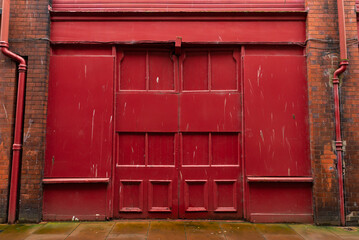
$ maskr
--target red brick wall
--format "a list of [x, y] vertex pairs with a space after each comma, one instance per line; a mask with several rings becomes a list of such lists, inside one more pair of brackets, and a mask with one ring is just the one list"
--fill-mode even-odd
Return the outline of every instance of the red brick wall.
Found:
[[341, 90], [342, 94], [341, 101], [342, 105], [343, 137], [347, 144], [344, 156], [345, 166], [345, 173], [344, 177], [345, 185], [345, 194], [347, 223], [350, 225], [354, 224], [358, 226], [359, 214], [359, 58], [357, 22], [355, 9], [354, 0], [349, 1], [345, 1], [346, 18], [346, 24], [348, 43], [348, 56], [350, 65], [346, 76], [344, 79]]
[[[335, 139], [334, 128], [334, 109], [333, 90], [330, 79], [340, 60], [337, 14], [337, 0], [307, 0], [308, 13], [307, 26], [307, 33], [308, 43], [307, 48], [308, 70], [308, 79], [310, 114], [310, 131], [312, 167], [315, 179], [313, 191], [315, 223], [320, 224], [339, 224], [339, 203], [338, 182], [336, 168], [336, 156], [331, 143]], [[346, 184], [346, 213], [359, 210], [355, 203], [358, 198], [359, 182], [354, 169], [358, 169], [358, 137], [359, 117], [358, 112], [359, 96], [356, 83], [359, 71], [357, 70], [358, 58], [358, 44], [351, 39], [357, 37], [355, 6], [355, 0], [345, 0], [347, 36], [350, 44], [348, 45], [350, 66], [344, 76], [341, 88], [342, 127], [343, 139], [347, 144], [344, 160], [347, 167], [345, 180]]]
[[[27, 58], [28, 60], [28, 68], [26, 88], [26, 97], [24, 127], [24, 145], [22, 161], [21, 183], [20, 196], [19, 217], [20, 221], [32, 222], [41, 220], [41, 181], [43, 165], [45, 136], [47, 87], [49, 42], [48, 40], [49, 32], [49, 24], [48, 1], [44, 0], [32, 1], [16, 0], [12, 0], [11, 4], [10, 33], [9, 37], [10, 47], [9, 49]], [[0, 222], [6, 221], [9, 163], [11, 159], [11, 147], [13, 139], [13, 135], [14, 121], [16, 81], [17, 71], [15, 63], [1, 54], [0, 59], [0, 175]]]

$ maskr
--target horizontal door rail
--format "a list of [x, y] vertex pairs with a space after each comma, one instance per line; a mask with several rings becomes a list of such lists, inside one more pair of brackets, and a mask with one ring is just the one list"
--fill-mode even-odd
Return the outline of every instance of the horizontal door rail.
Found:
[[260, 182], [313, 182], [313, 178], [311, 177], [255, 177], [251, 176], [253, 177], [247, 177], [247, 182], [251, 183]]
[[48, 179], [43, 179], [43, 184], [56, 184], [73, 183], [109, 183], [109, 178], [46, 178]]

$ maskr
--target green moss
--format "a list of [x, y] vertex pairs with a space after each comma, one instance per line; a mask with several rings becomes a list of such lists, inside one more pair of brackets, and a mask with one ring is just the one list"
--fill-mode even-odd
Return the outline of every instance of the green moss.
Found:
[[30, 231], [35, 228], [39, 226], [40, 225], [32, 224], [17, 224], [13, 225], [8, 225], [4, 230], [2, 233], [4, 234], [17, 233], [25, 233]]
[[71, 232], [74, 228], [78, 226], [79, 223], [65, 222], [51, 222], [53, 223], [48, 223], [46, 224], [41, 228], [35, 231], [34, 234], [67, 234]]

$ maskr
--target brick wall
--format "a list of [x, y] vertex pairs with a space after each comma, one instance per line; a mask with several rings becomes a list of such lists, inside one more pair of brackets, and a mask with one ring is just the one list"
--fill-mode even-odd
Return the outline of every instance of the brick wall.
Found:
[[354, 0], [350, 1], [345, 1], [346, 18], [346, 24], [348, 43], [348, 56], [350, 64], [347, 74], [343, 82], [341, 91], [342, 95], [341, 100], [342, 105], [343, 137], [347, 144], [344, 156], [345, 166], [345, 173], [344, 177], [345, 185], [345, 204], [347, 220], [348, 225], [358, 225], [359, 215], [359, 81], [359, 58], [357, 23]]
[[[28, 59], [28, 68], [26, 88], [25, 118], [24, 121], [24, 145], [22, 161], [21, 183], [19, 213], [19, 221], [34, 222], [41, 220], [41, 181], [43, 165], [46, 116], [46, 110], [49, 45], [48, 39], [49, 35], [49, 25], [48, 4], [47, 0], [28, 1], [22, 0], [11, 0], [11, 12], [9, 36], [10, 49]], [[11, 159], [11, 147], [13, 138], [15, 103], [16, 79], [17, 73], [16, 64], [1, 54], [0, 59], [0, 175], [0, 222], [6, 221], [8, 187], [9, 163]]]
[[[310, 108], [310, 132], [312, 167], [315, 179], [313, 191], [315, 223], [320, 224], [339, 224], [340, 219], [339, 212], [339, 203], [338, 182], [336, 168], [336, 156], [331, 142], [335, 139], [333, 89], [330, 81], [334, 71], [338, 66], [340, 60], [339, 51], [339, 37], [337, 17], [337, 0], [307, 0], [307, 6], [309, 10], [307, 22], [307, 34], [308, 42], [307, 49], [308, 71], [309, 104]], [[356, 201], [358, 197], [359, 183], [355, 169], [359, 168], [358, 153], [358, 126], [358, 107], [359, 101], [356, 80], [359, 72], [357, 68], [358, 60], [358, 43], [352, 39], [357, 38], [355, 0], [346, 0], [345, 3], [347, 32], [350, 67], [344, 76], [341, 88], [342, 127], [343, 139], [347, 144], [344, 160], [347, 167], [345, 179], [346, 183], [346, 211], [348, 215], [352, 211], [357, 211]]]

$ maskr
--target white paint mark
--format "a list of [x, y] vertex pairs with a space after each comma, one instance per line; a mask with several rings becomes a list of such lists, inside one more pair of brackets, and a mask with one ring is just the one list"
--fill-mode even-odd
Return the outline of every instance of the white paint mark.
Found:
[[263, 75], [261, 71], [261, 65], [260, 65], [258, 70], [257, 73], [257, 84], [259, 87], [260, 82], [260, 79], [262, 76]]
[[133, 154], [134, 152], [134, 150], [132, 146], [131, 145], [131, 150]]
[[113, 116], [111, 114], [110, 121], [108, 122], [112, 123]]
[[288, 168], [288, 176], [290, 176], [290, 168]]
[[4, 104], [3, 105], [2, 103], [5, 114], [7, 120], [8, 120], [8, 116], [6, 108]]
[[219, 40], [222, 41], [223, 41], [221, 37], [222, 36], [218, 36]]
[[285, 130], [285, 126], [283, 126], [282, 128], [282, 132], [283, 144], [284, 142], [284, 138]]
[[287, 102], [285, 103], [285, 107], [284, 111], [286, 112], [287, 108]]
[[26, 133], [24, 137], [24, 142], [26, 142], [30, 137], [31, 136], [30, 131], [32, 126], [33, 120], [31, 119], [29, 119], [29, 126]]
[[260, 135], [263, 142], [264, 142], [264, 138], [262, 130], [260, 130]]
[[93, 136], [94, 124], [95, 112], [95, 108], [93, 111], [92, 121], [92, 125], [91, 138], [91, 143], [93, 140]]
[[157, 85], [159, 82], [159, 77], [157, 77], [156, 79]]

